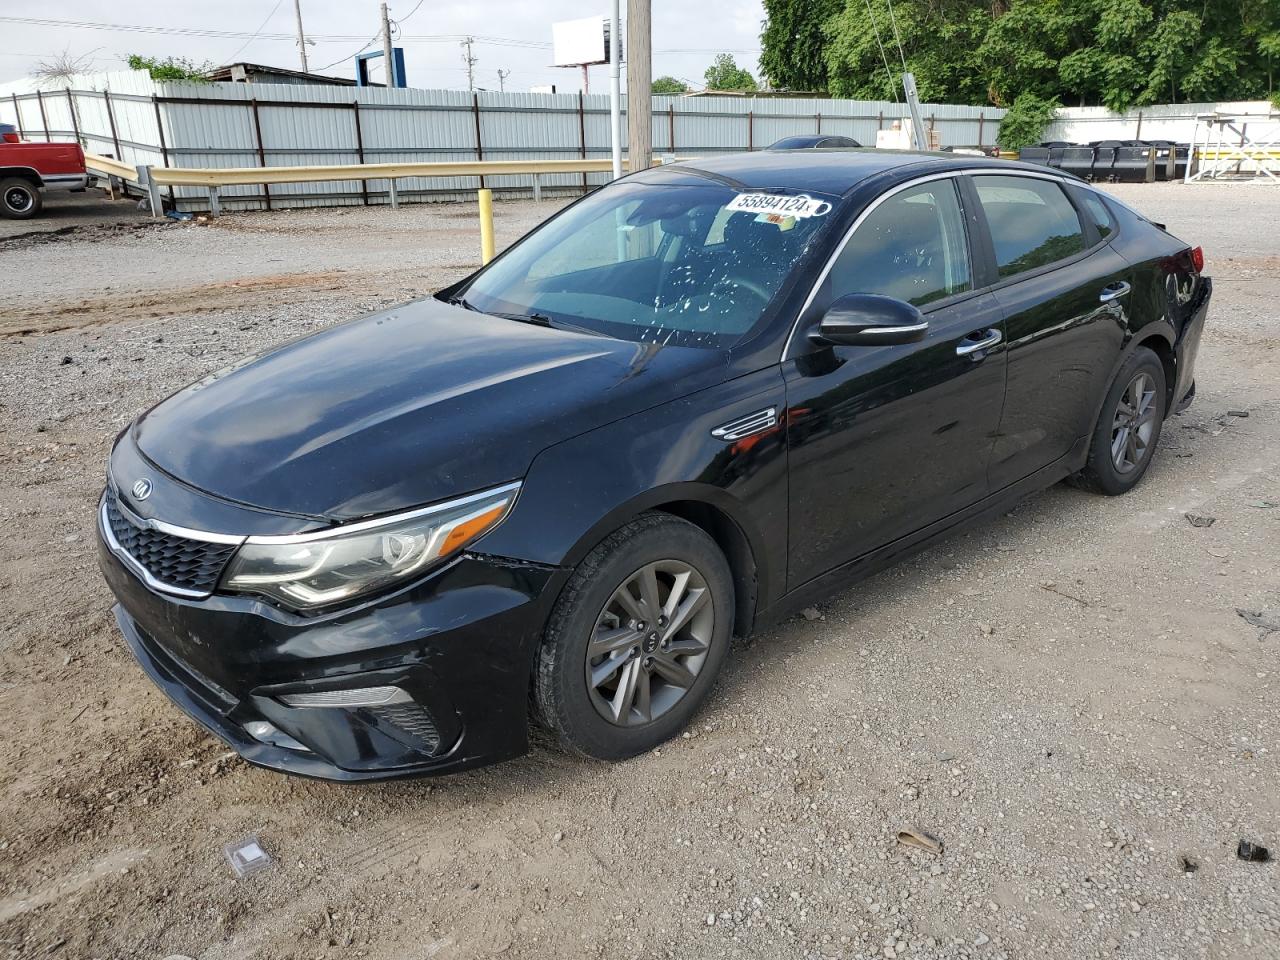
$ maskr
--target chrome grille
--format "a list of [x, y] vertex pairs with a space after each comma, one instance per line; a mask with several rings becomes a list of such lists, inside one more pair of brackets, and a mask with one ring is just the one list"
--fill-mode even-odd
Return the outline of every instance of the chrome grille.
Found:
[[217, 543], [183, 537], [146, 526], [120, 504], [115, 490], [109, 487], [104, 495], [103, 508], [104, 531], [110, 534], [118, 548], [149, 574], [158, 588], [189, 595], [206, 596], [214, 590], [227, 563], [237, 548], [236, 543]]

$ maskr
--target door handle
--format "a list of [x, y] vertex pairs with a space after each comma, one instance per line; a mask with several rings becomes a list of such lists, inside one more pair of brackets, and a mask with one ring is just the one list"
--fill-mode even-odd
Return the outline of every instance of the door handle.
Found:
[[956, 354], [962, 356], [973, 354], [977, 352], [987, 350], [999, 344], [1003, 339], [1001, 331], [996, 328], [991, 328], [968, 336], [957, 345]]
[[1130, 292], [1131, 288], [1130, 282], [1120, 281], [1108, 285], [1104, 287], [1099, 297], [1100, 302], [1105, 303], [1110, 302], [1126, 295]]

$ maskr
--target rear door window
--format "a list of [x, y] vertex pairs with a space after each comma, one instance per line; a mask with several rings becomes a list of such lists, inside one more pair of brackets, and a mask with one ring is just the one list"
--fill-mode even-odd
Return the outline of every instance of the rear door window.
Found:
[[998, 271], [1000, 278], [1010, 277], [1063, 260], [1083, 251], [1087, 245], [1079, 216], [1061, 187], [1051, 181], [1028, 177], [986, 175], [973, 177], [977, 193], [988, 223], [995, 251]]
[[830, 271], [828, 296], [831, 302], [850, 293], [883, 294], [919, 306], [971, 289], [971, 275], [965, 230], [954, 181], [948, 177], [910, 188], [886, 199], [860, 224], [836, 260]]

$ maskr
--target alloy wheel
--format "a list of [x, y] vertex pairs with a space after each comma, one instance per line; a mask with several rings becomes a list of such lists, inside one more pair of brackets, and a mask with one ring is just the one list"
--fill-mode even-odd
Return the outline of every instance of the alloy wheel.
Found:
[[1121, 396], [1115, 412], [1112, 429], [1111, 452], [1113, 465], [1119, 474], [1127, 474], [1139, 468], [1147, 456], [1156, 424], [1157, 407], [1155, 385], [1153, 378], [1145, 372], [1139, 372], [1130, 382]]
[[692, 566], [679, 560], [660, 560], [645, 565], [628, 576], [611, 596], [598, 617], [586, 653], [586, 684], [594, 707], [603, 718], [618, 726], [637, 726], [653, 721], [674, 707], [690, 691], [707, 658], [714, 631], [714, 607], [705, 578]]

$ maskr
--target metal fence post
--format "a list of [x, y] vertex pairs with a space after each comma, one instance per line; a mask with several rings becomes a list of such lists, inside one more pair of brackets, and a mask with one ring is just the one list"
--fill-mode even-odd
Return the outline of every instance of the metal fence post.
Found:
[[[163, 165], [169, 166], [169, 155], [159, 102], [153, 93], [152, 101]], [[171, 184], [167, 189], [171, 204], [176, 201], [174, 188]]]
[[396, 182], [397, 181], [393, 178], [388, 179], [389, 189], [389, 200], [391, 208], [398, 208], [399, 204]]
[[48, 119], [41, 91], [37, 90], [36, 94], [46, 142], [51, 142], [51, 138]]
[[115, 159], [123, 161], [116, 123], [110, 97], [109, 90], [104, 89], [103, 95], [109, 122], [110, 129], [115, 152]]
[[[260, 167], [266, 167], [264, 146], [260, 121], [259, 105], [256, 97], [250, 100], [256, 143], [256, 149]], [[272, 203], [268, 184], [264, 182], [262, 186], [266, 208], [268, 211], [272, 210]]]
[[[472, 108], [475, 132], [475, 148], [477, 161], [484, 161], [482, 140], [480, 112], [477, 93], [473, 93], [473, 99]], [[485, 179], [482, 175], [479, 179], [481, 189], [485, 188]]]
[[65, 91], [67, 96], [68, 104], [74, 135], [77, 143], [81, 143], [81, 139], [76, 110], [76, 105], [74, 97], [69, 86]]
[[535, 202], [540, 202], [542, 198], [542, 179], [540, 174], [533, 174], [533, 198]]
[[[578, 114], [580, 145], [580, 156], [584, 161], [587, 157], [585, 125], [584, 98], [583, 93], [580, 91], [578, 97]], [[584, 170], [582, 174], [582, 186], [584, 194], [588, 192], [588, 181], [587, 174]]]
[[[358, 160], [362, 165], [366, 162], [365, 157], [362, 132], [359, 102], [353, 99], [352, 104]], [[361, 180], [362, 201], [365, 206], [369, 205], [368, 188], [368, 180]]]

